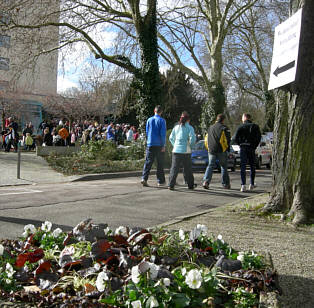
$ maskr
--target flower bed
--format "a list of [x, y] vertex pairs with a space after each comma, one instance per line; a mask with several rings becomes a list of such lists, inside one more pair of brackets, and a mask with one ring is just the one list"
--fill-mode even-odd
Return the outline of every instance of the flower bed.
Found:
[[276, 273], [266, 265], [264, 259], [253, 252], [246, 253], [234, 251], [220, 236], [215, 239], [207, 235], [206, 227], [198, 224], [189, 234], [182, 231], [170, 232], [160, 229], [149, 230], [137, 228], [131, 229], [120, 227], [113, 231], [105, 225], [94, 225], [89, 219], [77, 225], [71, 232], [65, 233], [60, 229], [52, 230], [51, 222], [45, 222], [38, 230], [32, 225], [25, 226], [21, 240], [2, 240], [0, 246], [0, 296], [8, 300], [32, 303], [39, 307], [216, 307], [258, 307], [260, 292], [276, 291]]

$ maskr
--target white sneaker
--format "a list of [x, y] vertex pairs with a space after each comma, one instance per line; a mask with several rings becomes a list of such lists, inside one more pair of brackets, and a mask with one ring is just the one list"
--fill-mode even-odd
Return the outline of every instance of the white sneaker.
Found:
[[246, 186], [245, 185], [241, 185], [241, 189], [240, 190], [241, 192], [245, 192], [246, 190]]
[[249, 190], [252, 190], [256, 188], [256, 185], [254, 185], [250, 184], [249, 186]]
[[146, 180], [142, 179], [141, 182], [141, 183], [143, 186], [144, 187], [148, 187], [149, 186]]

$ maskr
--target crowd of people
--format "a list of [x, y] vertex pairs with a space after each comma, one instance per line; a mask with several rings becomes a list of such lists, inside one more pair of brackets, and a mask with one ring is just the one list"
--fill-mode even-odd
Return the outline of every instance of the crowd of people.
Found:
[[127, 141], [131, 142], [138, 139], [140, 136], [136, 127], [126, 124], [116, 124], [112, 123], [106, 124], [100, 124], [94, 121], [72, 122], [71, 125], [68, 121], [64, 122], [61, 120], [57, 121], [44, 121], [40, 123], [39, 128], [42, 132], [42, 146], [73, 146], [77, 144], [86, 144], [91, 140], [97, 141], [100, 140], [106, 140], [114, 142], [118, 145], [123, 144]]
[[128, 142], [136, 141], [138, 138], [142, 138], [139, 133], [136, 127], [128, 124], [116, 124], [112, 123], [106, 124], [100, 124], [94, 121], [88, 121], [86, 120], [82, 122], [78, 121], [69, 123], [69, 121], [57, 120], [53, 120], [49, 121], [45, 120], [41, 122], [37, 130], [39, 133], [35, 135], [34, 132], [34, 127], [31, 122], [27, 123], [23, 129], [20, 136], [18, 132], [19, 128], [18, 123], [11, 117], [5, 120], [4, 130], [1, 133], [2, 148], [3, 148], [8, 152], [12, 149], [17, 152], [18, 143], [27, 150], [33, 150], [37, 145], [48, 146], [72, 146], [86, 144], [91, 140], [108, 140], [114, 142], [118, 145]]

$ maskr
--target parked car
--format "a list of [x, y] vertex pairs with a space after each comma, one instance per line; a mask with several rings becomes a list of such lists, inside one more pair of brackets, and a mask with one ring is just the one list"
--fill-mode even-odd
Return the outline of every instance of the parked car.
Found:
[[[255, 154], [256, 152], [256, 168], [259, 169], [264, 165], [268, 168], [270, 168], [272, 163], [272, 146], [271, 141], [266, 135], [262, 135], [261, 141], [257, 148], [256, 149]], [[236, 160], [236, 164], [240, 166], [240, 146], [236, 144], [234, 144], [232, 140], [231, 143], [231, 148], [233, 149]]]
[[[205, 147], [204, 140], [201, 140], [197, 142], [192, 150], [191, 159], [192, 157], [192, 169], [195, 171], [204, 171], [206, 168], [208, 164], [208, 152], [206, 148]], [[231, 171], [235, 171], [236, 165], [236, 160], [233, 149], [230, 149], [230, 152], [228, 152], [228, 167]], [[216, 168], [219, 172], [221, 170], [218, 159], [216, 162]]]
[[262, 135], [261, 141], [257, 148], [256, 149], [255, 154], [256, 152], [256, 168], [259, 169], [264, 165], [269, 169], [271, 168], [272, 160], [272, 146], [271, 142], [267, 137], [266, 135]]

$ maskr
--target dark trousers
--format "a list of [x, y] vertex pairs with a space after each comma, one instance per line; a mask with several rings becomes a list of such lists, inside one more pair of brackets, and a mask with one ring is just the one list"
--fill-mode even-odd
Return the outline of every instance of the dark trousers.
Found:
[[164, 155], [165, 153], [161, 151], [163, 147], [159, 146], [150, 146], [152, 147], [147, 147], [145, 161], [142, 176], [142, 180], [143, 178], [146, 182], [148, 179], [150, 171], [156, 157], [157, 165], [157, 175], [156, 173], [158, 183], [162, 184], [165, 183], [164, 166]]
[[240, 162], [241, 168], [241, 185], [246, 185], [246, 168], [247, 162], [250, 166], [250, 184], [254, 185], [255, 178], [256, 162], [255, 149], [249, 146], [241, 146], [240, 149], [240, 158], [241, 164]]
[[9, 139], [6, 145], [5, 151], [8, 152], [10, 152], [11, 146], [13, 146], [16, 153], [17, 151], [17, 142], [13, 139]]
[[189, 188], [194, 188], [194, 178], [192, 170], [191, 158], [191, 154], [172, 153], [172, 163], [170, 171], [169, 180], [169, 187], [174, 187], [176, 182], [176, 179], [178, 175], [180, 169], [183, 165], [184, 171], [184, 176]]

